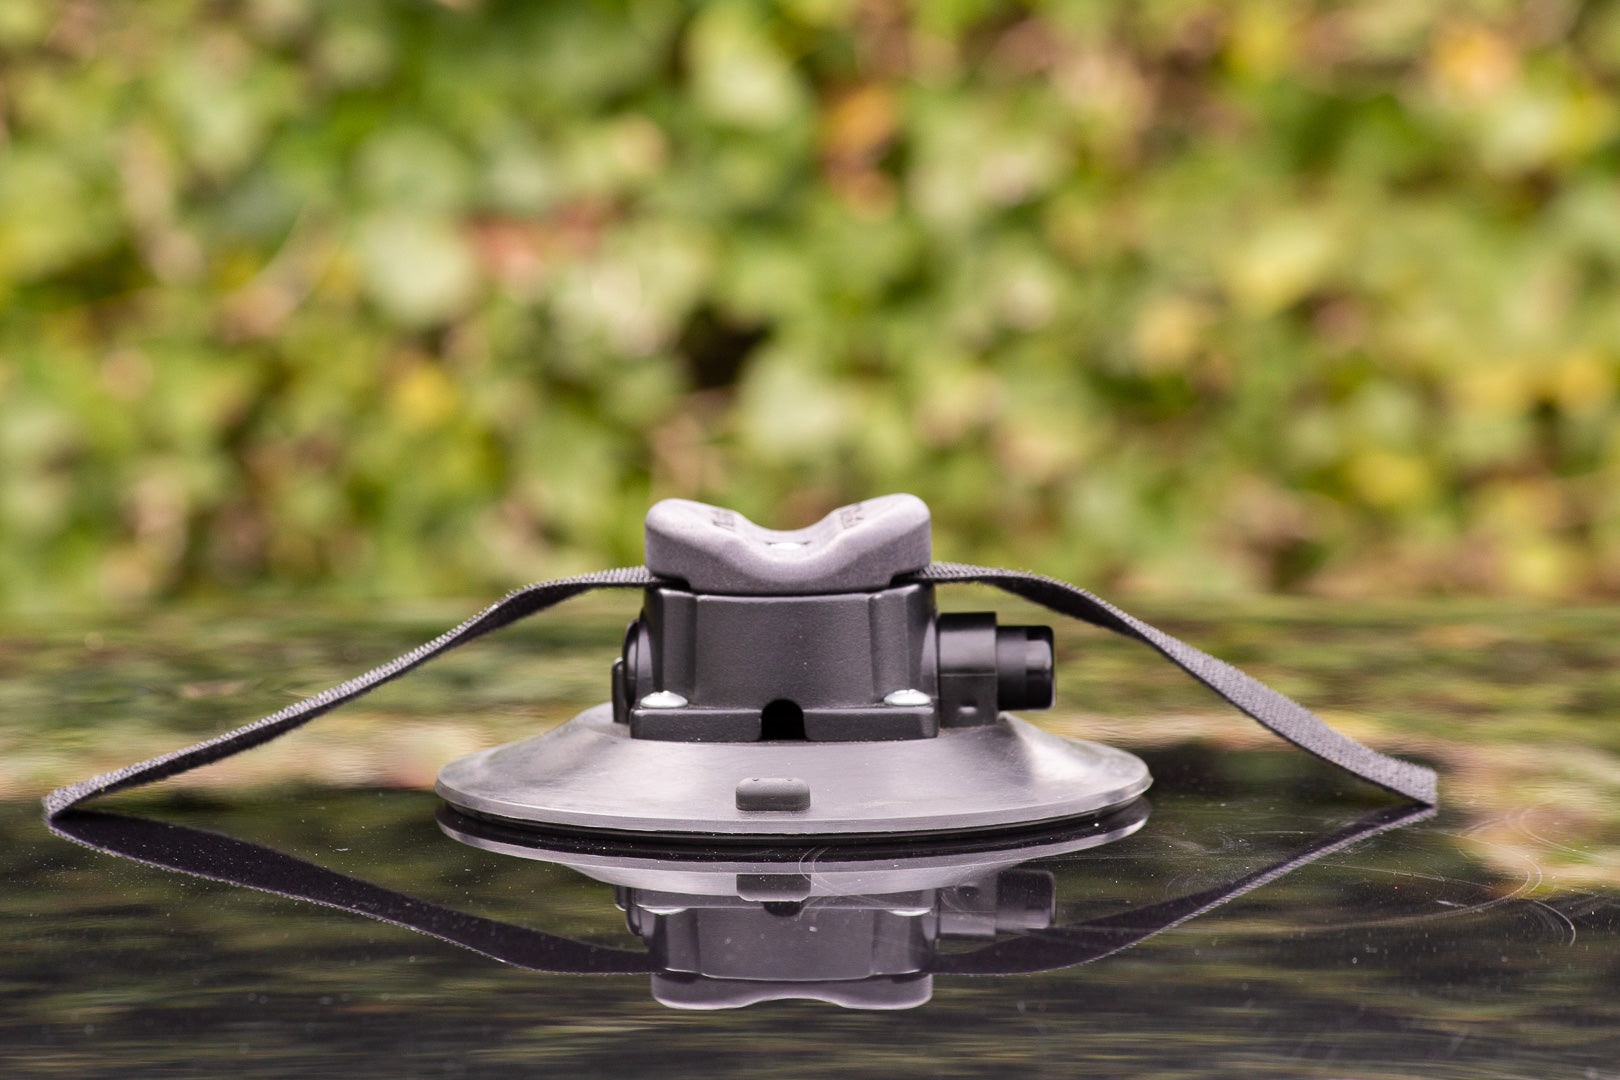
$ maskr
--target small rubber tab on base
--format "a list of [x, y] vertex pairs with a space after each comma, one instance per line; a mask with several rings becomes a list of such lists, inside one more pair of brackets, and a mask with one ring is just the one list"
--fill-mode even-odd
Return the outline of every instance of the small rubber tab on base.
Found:
[[735, 790], [735, 804], [739, 811], [804, 811], [810, 807], [810, 789], [808, 783], [799, 778], [748, 778], [739, 782]]

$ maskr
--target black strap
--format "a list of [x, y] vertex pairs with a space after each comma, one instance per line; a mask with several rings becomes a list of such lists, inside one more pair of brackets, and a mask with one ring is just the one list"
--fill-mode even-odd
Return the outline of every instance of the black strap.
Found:
[[[1433, 770], [1378, 753], [1333, 729], [1308, 710], [1234, 668], [1125, 613], [1082, 589], [1047, 577], [1015, 571], [936, 562], [911, 577], [928, 582], [982, 582], [996, 586], [1058, 612], [1144, 642], [1273, 732], [1324, 760], [1373, 783], [1428, 806], [1436, 803], [1436, 776]], [[43, 799], [47, 818], [54, 818], [82, 802], [110, 792], [151, 783], [206, 765], [267, 742], [417, 667], [455, 647], [580, 594], [599, 588], [642, 588], [660, 581], [644, 567], [615, 569], [534, 584], [517, 591], [435, 639], [375, 669], [240, 728], [191, 746], [57, 789]]]
[[658, 580], [643, 567], [613, 569], [533, 584], [514, 592], [440, 636], [379, 667], [247, 725], [182, 749], [115, 770], [55, 790], [43, 799], [47, 817], [52, 818], [89, 799], [118, 790], [148, 784], [218, 761], [269, 741], [408, 672], [447, 651], [580, 594], [600, 588], [646, 587]]
[[1372, 783], [1424, 805], [1437, 804], [1437, 776], [1432, 769], [1384, 755], [1335, 730], [1309, 710], [1235, 668], [1126, 613], [1083, 589], [1045, 576], [1023, 572], [950, 563], [934, 563], [914, 576], [917, 580], [933, 582], [979, 582], [995, 586], [1054, 611], [1143, 642], [1272, 732], [1319, 758]]

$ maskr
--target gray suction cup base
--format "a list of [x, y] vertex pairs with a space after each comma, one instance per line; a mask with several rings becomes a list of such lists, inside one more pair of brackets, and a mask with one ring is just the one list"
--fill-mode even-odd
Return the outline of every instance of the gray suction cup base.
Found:
[[1137, 798], [1152, 782], [1144, 762], [1128, 752], [1089, 742], [1062, 738], [1004, 714], [995, 724], [942, 731], [936, 738], [882, 742], [811, 742], [701, 743], [631, 739], [626, 728], [613, 722], [610, 706], [600, 705], [541, 736], [469, 755], [443, 767], [435, 789], [449, 804], [469, 814], [554, 828], [659, 836], [849, 838], [1008, 829], [1099, 814]]

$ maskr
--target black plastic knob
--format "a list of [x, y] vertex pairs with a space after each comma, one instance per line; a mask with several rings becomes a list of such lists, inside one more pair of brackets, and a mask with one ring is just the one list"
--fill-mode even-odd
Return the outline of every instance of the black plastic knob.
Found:
[[1054, 650], [1052, 629], [1044, 626], [997, 626], [995, 645], [997, 681], [997, 707], [1002, 710], [1035, 710], [1051, 708], [1054, 698]]

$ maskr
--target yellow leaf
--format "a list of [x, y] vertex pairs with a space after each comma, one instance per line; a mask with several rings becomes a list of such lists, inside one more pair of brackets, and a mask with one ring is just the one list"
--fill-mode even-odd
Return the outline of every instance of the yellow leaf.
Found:
[[1245, 245], [1235, 253], [1226, 266], [1225, 282], [1238, 306], [1253, 316], [1268, 315], [1286, 307], [1319, 287], [1331, 269], [1340, 248], [1334, 225], [1321, 214], [1295, 213], [1274, 217]]
[[1556, 366], [1550, 376], [1548, 390], [1550, 395], [1565, 413], [1580, 413], [1591, 412], [1609, 403], [1615, 392], [1614, 366], [1592, 351], [1584, 350], [1565, 356]]
[[1546, 598], [1565, 596], [1573, 591], [1580, 569], [1580, 559], [1567, 545], [1544, 537], [1538, 537], [1513, 545], [1504, 553], [1501, 564], [1504, 583], [1513, 591]]
[[1179, 370], [1197, 353], [1204, 342], [1204, 335], [1214, 318], [1214, 313], [1208, 304], [1183, 296], [1172, 295], [1151, 300], [1140, 309], [1133, 327], [1131, 341], [1141, 368], [1151, 372]]
[[394, 409], [409, 428], [424, 429], [440, 426], [456, 412], [459, 393], [457, 387], [440, 366], [424, 360], [412, 364], [394, 386], [391, 395]]
[[1346, 470], [1349, 483], [1368, 504], [1386, 510], [1402, 510], [1421, 505], [1430, 498], [1434, 487], [1434, 478], [1429, 463], [1417, 456], [1380, 449], [1359, 451], [1348, 462]]
[[1488, 28], [1476, 25], [1453, 25], [1438, 33], [1431, 51], [1430, 66], [1432, 76], [1441, 89], [1451, 95], [1466, 100], [1478, 101], [1496, 96], [1517, 81], [1520, 71], [1519, 54], [1506, 39]]

